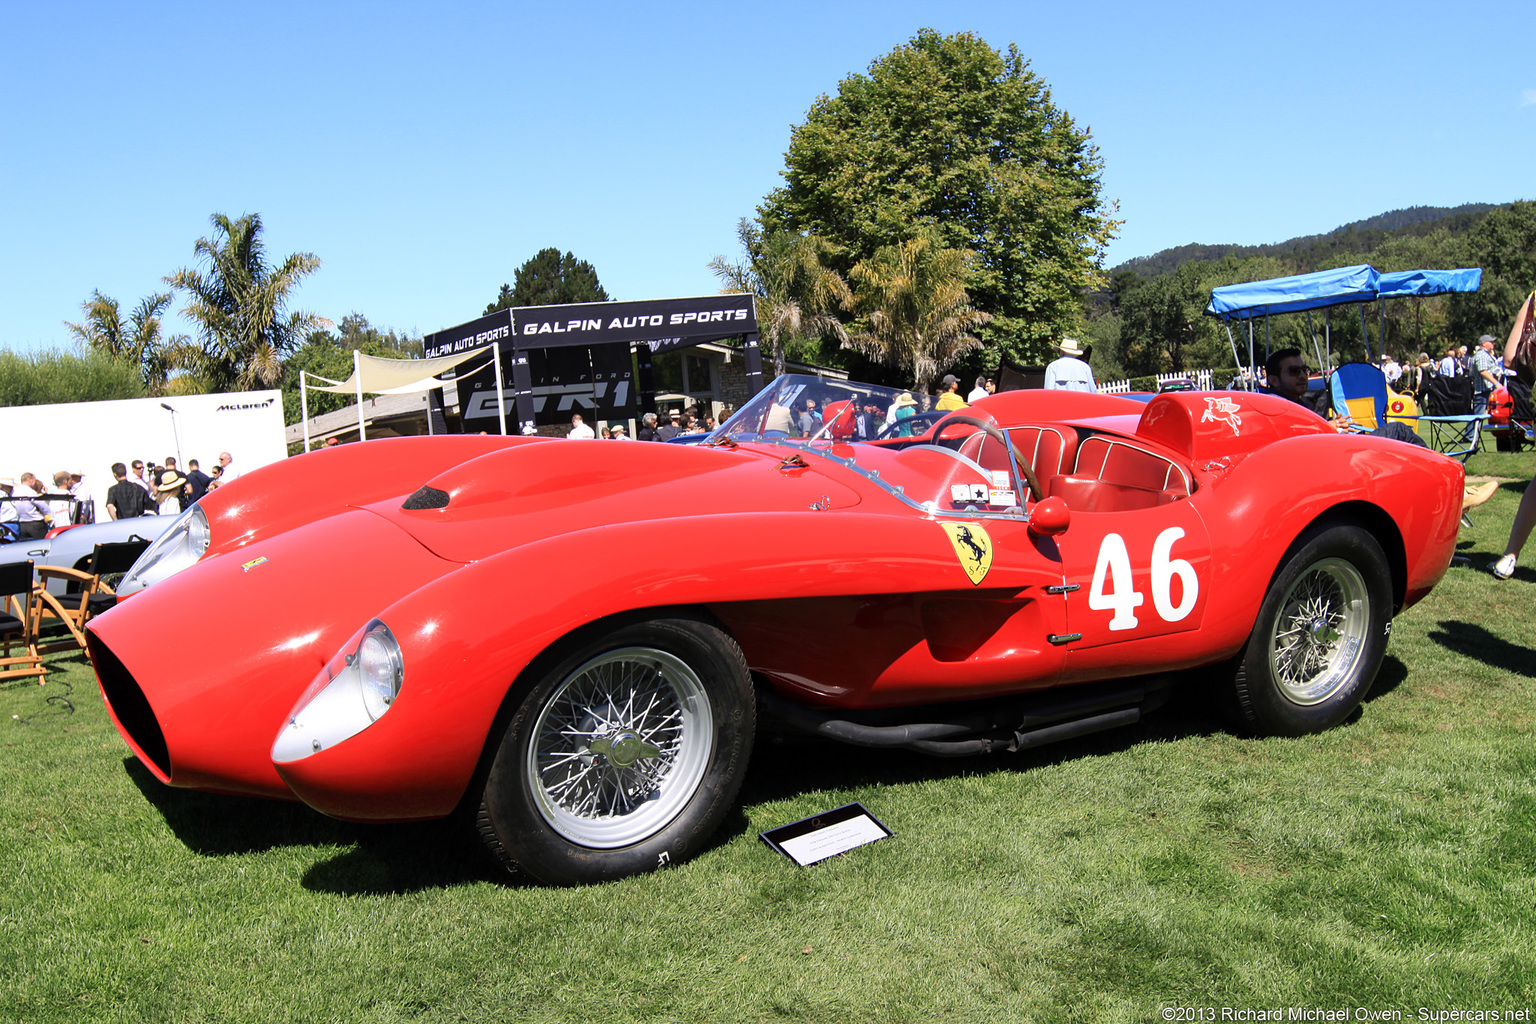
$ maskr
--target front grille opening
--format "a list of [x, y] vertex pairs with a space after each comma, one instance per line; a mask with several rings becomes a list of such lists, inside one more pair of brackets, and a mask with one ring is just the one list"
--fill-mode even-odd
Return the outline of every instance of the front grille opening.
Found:
[[86, 630], [89, 652], [104, 694], [118, 721], [138, 748], [167, 779], [171, 776], [171, 768], [166, 741], [148, 701], [128, 670], [94, 632]]
[[438, 509], [447, 507], [451, 498], [448, 492], [428, 486], [423, 486], [411, 495], [402, 506], [403, 510]]

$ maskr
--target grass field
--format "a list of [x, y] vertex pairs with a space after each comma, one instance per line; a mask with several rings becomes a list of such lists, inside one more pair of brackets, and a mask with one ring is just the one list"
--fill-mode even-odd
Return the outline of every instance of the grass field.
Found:
[[[47, 687], [12, 682], [0, 688], [0, 1018], [28, 1021], [953, 1021], [1218, 1020], [1229, 1010], [1346, 1010], [1348, 1019], [1426, 1019], [1420, 1011], [1536, 1009], [1536, 570], [1501, 584], [1488, 575], [1536, 455], [1477, 456], [1470, 471], [1508, 480], [1461, 538], [1470, 567], [1453, 567], [1429, 600], [1399, 617], [1379, 680], [1359, 716], [1323, 736], [1285, 740], [1238, 739], [1188, 698], [1138, 726], [1029, 754], [954, 762], [789, 740], [760, 744], [737, 812], [701, 858], [656, 875], [584, 889], [550, 890], [501, 876], [470, 838], [446, 824], [369, 828], [330, 821], [301, 807], [167, 790], [139, 768], [111, 727], [85, 660], [61, 656]], [[897, 835], [805, 870], [770, 852], [756, 833], [857, 798]], [[178, 637], [169, 657], [208, 656], [215, 638]], [[68, 691], [75, 711], [45, 699]]]

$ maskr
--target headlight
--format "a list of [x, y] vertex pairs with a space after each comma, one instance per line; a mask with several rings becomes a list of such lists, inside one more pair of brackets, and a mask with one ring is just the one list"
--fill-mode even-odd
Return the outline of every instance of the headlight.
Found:
[[400, 650], [393, 637], [382, 623], [378, 623], [363, 638], [356, 655], [356, 666], [359, 671], [362, 696], [365, 708], [371, 719], [376, 720], [386, 711], [398, 693], [403, 677], [403, 668]]
[[115, 590], [120, 595], [129, 594], [165, 580], [193, 564], [206, 552], [210, 544], [210, 533], [207, 517], [200, 507], [196, 503], [178, 516], [160, 537], [149, 546], [134, 564]]
[[296, 761], [342, 741], [362, 731], [388, 711], [403, 685], [403, 656], [398, 643], [384, 622], [375, 619], [350, 639], [311, 684], [290, 715], [287, 723], [274, 742], [271, 759], [279, 763]]

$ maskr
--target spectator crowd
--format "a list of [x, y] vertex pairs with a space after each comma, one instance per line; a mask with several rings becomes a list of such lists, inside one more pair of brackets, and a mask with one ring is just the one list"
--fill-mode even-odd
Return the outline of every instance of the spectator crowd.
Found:
[[203, 472], [197, 459], [188, 460], [185, 472], [178, 468], [176, 456], [167, 456], [161, 465], [138, 459], [112, 464], [113, 481], [99, 505], [81, 470], [61, 470], [53, 474], [51, 488], [31, 472], [23, 472], [18, 478], [0, 477], [0, 540], [35, 539], [44, 537], [51, 528], [93, 523], [100, 519], [118, 519], [159, 514], [174, 515], [201, 499], [207, 492], [238, 476], [230, 452], [223, 452], [210, 472]]

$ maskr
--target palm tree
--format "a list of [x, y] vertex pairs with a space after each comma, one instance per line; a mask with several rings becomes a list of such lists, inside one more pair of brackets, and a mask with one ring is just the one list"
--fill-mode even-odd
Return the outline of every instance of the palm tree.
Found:
[[990, 314], [971, 308], [964, 281], [972, 253], [942, 246], [933, 235], [924, 232], [896, 245], [882, 247], [849, 272], [854, 285], [854, 306], [862, 316], [848, 344], [876, 360], [910, 372], [915, 389], [927, 394], [941, 370], [953, 363], [962, 354], [982, 345], [969, 331], [991, 319]]
[[207, 273], [183, 268], [165, 279], [172, 287], [190, 293], [183, 314], [197, 323], [201, 352], [195, 371], [213, 391], [244, 390], [262, 386], [276, 386], [281, 379], [283, 357], [299, 346], [311, 330], [331, 323], [310, 313], [285, 312], [291, 292], [303, 278], [318, 268], [321, 261], [311, 253], [294, 253], [276, 267], [267, 264], [261, 238], [262, 225], [259, 214], [247, 214], [235, 220], [216, 213], [210, 219], [215, 229], [212, 239], [201, 238], [195, 243], [194, 254], [207, 264]]
[[164, 394], [170, 385], [172, 371], [186, 368], [197, 354], [185, 333], [163, 337], [161, 317], [173, 298], [170, 293], [156, 293], [143, 299], [124, 323], [118, 301], [94, 290], [91, 298], [81, 305], [86, 315], [83, 323], [65, 322], [72, 334], [87, 348], [104, 353], [114, 361], [127, 363], [139, 369], [146, 387], [152, 395]]
[[721, 256], [714, 257], [709, 265], [713, 273], [725, 283], [724, 292], [754, 294], [760, 335], [772, 352], [775, 376], [784, 373], [784, 341], [797, 337], [818, 336], [847, 344], [847, 331], [835, 312], [852, 298], [845, 280], [824, 262], [833, 250], [829, 243], [815, 235], [784, 231], [766, 235], [744, 217], [737, 228], [745, 257], [741, 263], [731, 263]]

